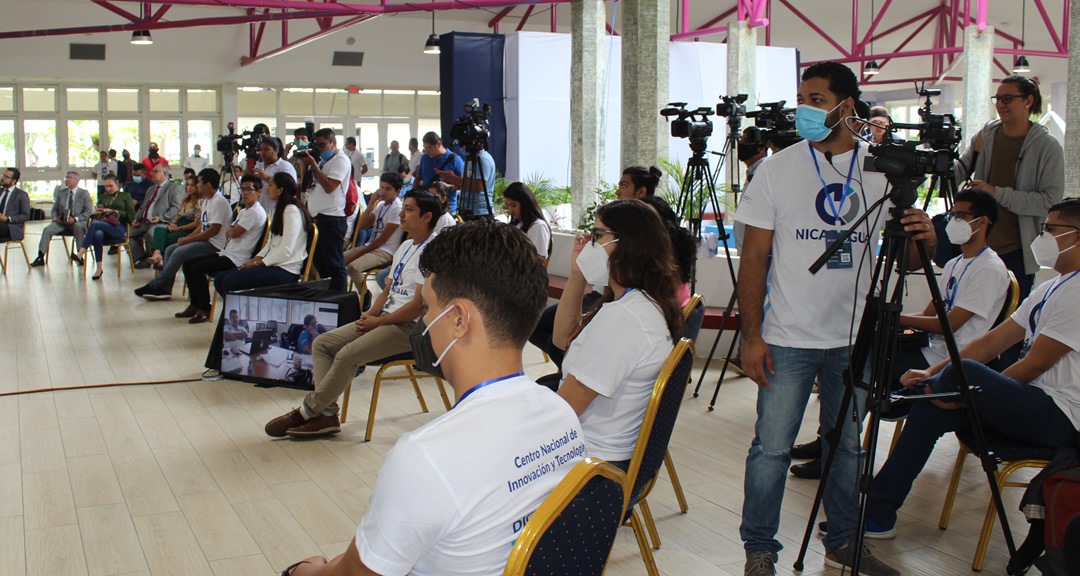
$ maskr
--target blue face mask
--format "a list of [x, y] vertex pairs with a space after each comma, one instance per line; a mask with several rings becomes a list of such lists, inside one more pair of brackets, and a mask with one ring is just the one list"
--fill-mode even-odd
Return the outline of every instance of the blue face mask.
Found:
[[327, 150], [322, 152], [321, 152], [320, 156], [323, 161], [327, 161], [331, 159], [334, 155], [334, 151], [332, 150]]
[[139, 176], [133, 176], [133, 182], [137, 184], [140, 183], [143, 179], [143, 177]]
[[795, 117], [795, 123], [798, 134], [803, 138], [811, 142], [820, 142], [826, 139], [831, 133], [836, 124], [831, 127], [825, 125], [827, 117], [832, 111], [838, 108], [840, 104], [828, 111], [805, 104], [797, 106]]

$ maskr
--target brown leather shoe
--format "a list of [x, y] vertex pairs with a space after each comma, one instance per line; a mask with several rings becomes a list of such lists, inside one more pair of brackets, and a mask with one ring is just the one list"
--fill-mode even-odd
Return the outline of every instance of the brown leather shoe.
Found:
[[210, 319], [209, 314], [203, 311], [199, 310], [194, 316], [189, 319], [189, 324], [198, 324], [208, 322]]
[[199, 312], [198, 308], [192, 305], [188, 305], [184, 310], [174, 315], [177, 318], [191, 318], [195, 316]]
[[286, 434], [293, 437], [310, 437], [337, 434], [341, 430], [339, 418], [337, 414], [328, 416], [321, 414], [313, 418], [298, 426], [286, 429]]
[[280, 438], [286, 436], [286, 431], [290, 428], [302, 425], [306, 422], [299, 409], [294, 409], [287, 414], [278, 417], [267, 423], [264, 429], [267, 435]]

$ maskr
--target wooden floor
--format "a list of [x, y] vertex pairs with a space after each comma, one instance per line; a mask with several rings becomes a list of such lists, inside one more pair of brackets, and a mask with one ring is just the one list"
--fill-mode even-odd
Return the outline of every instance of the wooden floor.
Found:
[[[0, 576], [149, 575], [271, 576], [292, 562], [316, 554], [332, 556], [343, 551], [362, 517], [383, 456], [400, 434], [417, 427], [444, 412], [433, 383], [423, 388], [433, 412], [422, 415], [409, 385], [401, 382], [383, 387], [373, 440], [362, 443], [372, 371], [356, 379], [350, 420], [335, 438], [302, 442], [268, 439], [261, 429], [266, 421], [298, 405], [302, 393], [286, 389], [262, 389], [234, 381], [176, 383], [33, 393], [0, 397]], [[172, 302], [145, 302], [131, 292], [151, 278], [152, 271], [125, 272], [117, 283], [115, 256], [107, 258], [104, 279], [92, 282], [64, 260], [60, 243], [55, 241], [51, 266], [28, 272], [20, 254], [14, 254], [0, 282], [0, 393], [87, 384], [199, 379], [212, 329], [210, 324], [192, 326], [171, 316], [182, 307], [179, 282]], [[649, 500], [664, 544], [654, 553], [660, 571], [666, 575], [741, 574], [744, 556], [738, 532], [745, 456], [753, 434], [755, 386], [746, 378], [725, 381], [715, 413], [706, 411], [710, 382], [702, 398], [686, 398], [670, 448], [690, 504], [689, 514], [680, 515], [665, 472]], [[939, 531], [937, 521], [957, 446], [950, 436], [942, 441], [901, 512], [898, 539], [873, 544], [878, 556], [907, 574], [967, 574], [990, 492], [975, 460], [969, 458], [949, 530]], [[779, 574], [790, 574], [817, 483], [790, 478], [783, 505]], [[646, 574], [631, 532], [622, 530], [607, 574], [614, 576]], [[983, 574], [1004, 574], [1004, 540], [996, 528]], [[839, 573], [823, 568], [820, 538], [813, 537], [805, 573]], [[533, 348], [526, 351], [527, 373], [534, 378], [553, 371]], [[817, 401], [811, 401], [799, 440], [808, 441], [815, 434]], [[1016, 508], [1020, 490], [1012, 489], [1005, 495], [1012, 525], [1027, 530]], [[36, 246], [40, 225], [30, 227], [28, 250]], [[883, 456], [893, 427], [886, 424], [881, 442]]]

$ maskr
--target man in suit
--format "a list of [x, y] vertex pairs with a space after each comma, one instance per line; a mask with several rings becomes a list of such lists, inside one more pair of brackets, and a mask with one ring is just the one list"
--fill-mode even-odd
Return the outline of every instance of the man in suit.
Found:
[[20, 170], [13, 168], [7, 168], [0, 179], [0, 242], [17, 241], [24, 239], [24, 224], [30, 217], [30, 204], [29, 195], [23, 190], [15, 186], [21, 177]]
[[51, 212], [52, 222], [43, 229], [37, 257], [31, 265], [33, 267], [44, 266], [51, 242], [53, 236], [58, 234], [73, 235], [75, 240], [74, 246], [81, 246], [88, 226], [89, 218], [94, 209], [93, 201], [88, 191], [79, 187], [80, 177], [79, 172], [71, 171], [66, 174], [64, 187], [58, 187], [54, 193], [54, 200]]
[[135, 268], [140, 269], [150, 268], [150, 263], [146, 258], [152, 250], [153, 229], [171, 224], [178, 212], [185, 193], [184, 188], [168, 179], [168, 167], [164, 165], [155, 165], [149, 174], [153, 184], [147, 189], [145, 200], [137, 210], [136, 221], [131, 227], [129, 239], [131, 257], [136, 261]]

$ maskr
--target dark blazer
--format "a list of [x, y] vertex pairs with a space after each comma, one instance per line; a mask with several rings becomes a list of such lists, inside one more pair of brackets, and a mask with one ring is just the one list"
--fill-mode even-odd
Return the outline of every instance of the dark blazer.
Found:
[[18, 187], [14, 187], [11, 191], [5, 206], [4, 214], [9, 218], [8, 224], [10, 236], [9, 240], [17, 241], [24, 239], [24, 223], [29, 220], [31, 207], [28, 193]]

